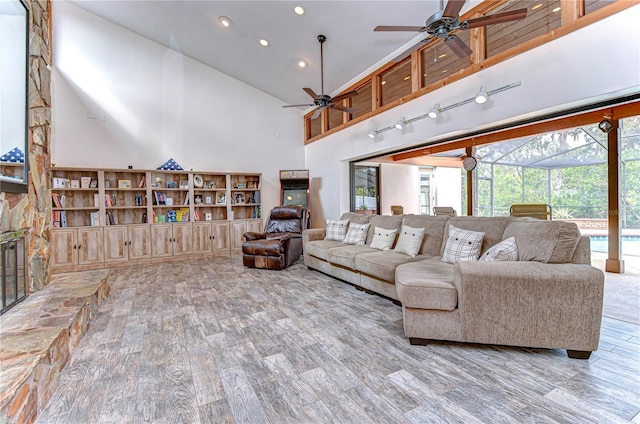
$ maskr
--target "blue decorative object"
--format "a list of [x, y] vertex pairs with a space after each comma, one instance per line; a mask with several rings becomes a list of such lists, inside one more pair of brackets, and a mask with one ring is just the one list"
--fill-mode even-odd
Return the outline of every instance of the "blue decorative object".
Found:
[[5, 162], [24, 163], [24, 155], [22, 151], [17, 147], [2, 156], [0, 156], [0, 161]]
[[157, 168], [157, 170], [171, 170], [180, 171], [184, 169], [172, 158], [169, 159], [169, 160], [164, 163], [164, 164]]

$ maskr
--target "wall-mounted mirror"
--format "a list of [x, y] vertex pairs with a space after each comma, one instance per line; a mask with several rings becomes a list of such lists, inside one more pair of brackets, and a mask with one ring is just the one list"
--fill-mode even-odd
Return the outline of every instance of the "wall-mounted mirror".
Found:
[[28, 117], [28, 34], [29, 28], [28, 9], [25, 3], [19, 0], [1, 0], [0, 5], [0, 89], [2, 94], [0, 98], [0, 192], [27, 192], [27, 177]]

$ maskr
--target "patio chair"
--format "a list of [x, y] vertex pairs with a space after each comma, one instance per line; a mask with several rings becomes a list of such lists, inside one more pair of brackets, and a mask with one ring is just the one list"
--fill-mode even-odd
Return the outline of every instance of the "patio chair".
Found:
[[450, 207], [441, 207], [435, 206], [434, 208], [433, 206], [433, 211], [434, 215], [439, 216], [448, 216], [453, 217], [457, 216], [457, 214], [454, 208]]
[[546, 204], [513, 204], [510, 208], [510, 216], [517, 217], [530, 217], [539, 219], [544, 220], [552, 220], [552, 210], [550, 205]]
[[403, 213], [403, 206], [397, 205], [392, 205], [391, 207], [392, 215], [402, 215]]

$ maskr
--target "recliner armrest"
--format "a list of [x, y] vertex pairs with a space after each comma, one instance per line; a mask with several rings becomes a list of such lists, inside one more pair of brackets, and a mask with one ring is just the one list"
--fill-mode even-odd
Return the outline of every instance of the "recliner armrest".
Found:
[[264, 233], [250, 232], [245, 232], [247, 233], [242, 234], [246, 241], [255, 240], [264, 239], [266, 238], [266, 234]]

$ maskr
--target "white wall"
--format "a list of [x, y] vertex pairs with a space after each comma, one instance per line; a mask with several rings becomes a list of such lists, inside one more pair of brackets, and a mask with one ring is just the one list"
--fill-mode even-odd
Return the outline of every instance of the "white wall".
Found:
[[[323, 226], [323, 218], [338, 216], [349, 209], [349, 189], [348, 164], [350, 160], [367, 158], [386, 152], [505, 123], [619, 96], [623, 93], [640, 93], [640, 52], [637, 41], [640, 37], [640, 4], [603, 20], [484, 70], [447, 86], [306, 146], [306, 167], [315, 178], [312, 207], [323, 212], [314, 216], [312, 226]], [[445, 106], [473, 96], [483, 84], [490, 90], [521, 80], [522, 86], [491, 96], [483, 106], [472, 103], [450, 110], [435, 120], [425, 119], [414, 122], [402, 131], [392, 130], [380, 134], [374, 142], [366, 135], [373, 127], [382, 128], [390, 125], [403, 116], [410, 118], [426, 113], [436, 102]]]
[[56, 1], [53, 11], [53, 38], [54, 42], [52, 162], [59, 166], [126, 168], [129, 164], [135, 168], [154, 169], [172, 157], [186, 170], [232, 172], [259, 172], [263, 174], [262, 210], [267, 211], [279, 203], [278, 169], [303, 169], [304, 165], [302, 111], [292, 108], [283, 109], [280, 101], [235, 79], [100, 18], [64, 1]]
[[380, 167], [381, 181], [380, 194], [381, 192], [381, 210], [377, 213], [387, 215], [391, 215], [391, 205], [399, 205], [403, 206], [405, 214], [420, 214], [420, 175], [418, 166], [382, 163]]
[[3, 60], [0, 64], [0, 87], [2, 95], [0, 97], [0, 156], [17, 147], [26, 154], [25, 144], [26, 118], [26, 82], [25, 78], [27, 65], [26, 50], [26, 16], [11, 15], [15, 6], [9, 2], [0, 6], [7, 8], [0, 17], [0, 47], [4, 53], [0, 56]]
[[457, 215], [466, 215], [466, 210], [462, 212], [462, 204], [461, 187], [462, 173], [460, 168], [436, 167], [434, 170], [431, 185], [435, 187], [435, 203], [431, 206], [448, 206], [453, 207], [456, 211]]

